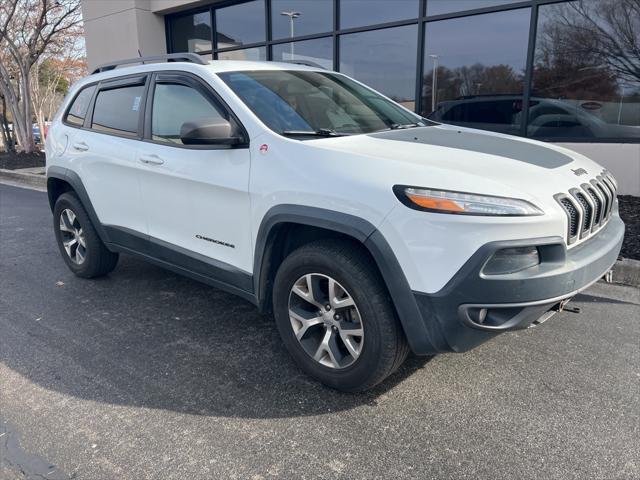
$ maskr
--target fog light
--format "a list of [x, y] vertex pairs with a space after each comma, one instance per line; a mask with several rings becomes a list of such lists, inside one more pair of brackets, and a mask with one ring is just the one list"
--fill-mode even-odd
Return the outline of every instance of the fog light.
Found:
[[514, 273], [537, 265], [541, 262], [537, 247], [521, 247], [507, 248], [499, 250], [490, 258], [483, 268], [482, 273], [486, 275], [496, 275]]

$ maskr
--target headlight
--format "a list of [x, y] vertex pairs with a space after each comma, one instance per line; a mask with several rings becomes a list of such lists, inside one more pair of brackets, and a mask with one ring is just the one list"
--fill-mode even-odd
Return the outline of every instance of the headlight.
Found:
[[396, 185], [394, 188], [394, 192], [400, 201], [407, 206], [414, 209], [438, 213], [487, 216], [527, 216], [540, 215], [544, 214], [539, 208], [527, 201], [519, 199], [460, 192]]

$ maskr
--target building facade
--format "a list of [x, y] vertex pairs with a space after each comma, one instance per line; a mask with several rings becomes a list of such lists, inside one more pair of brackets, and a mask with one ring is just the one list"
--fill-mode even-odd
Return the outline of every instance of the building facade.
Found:
[[640, 55], [640, 10], [634, 0], [228, 0], [218, 1], [170, 0], [82, 0], [89, 68], [116, 59], [176, 52], [195, 52], [209, 59], [302, 60], [352, 76], [419, 113], [437, 121], [506, 133], [560, 144], [584, 154], [603, 164], [619, 179], [621, 193], [640, 195]]

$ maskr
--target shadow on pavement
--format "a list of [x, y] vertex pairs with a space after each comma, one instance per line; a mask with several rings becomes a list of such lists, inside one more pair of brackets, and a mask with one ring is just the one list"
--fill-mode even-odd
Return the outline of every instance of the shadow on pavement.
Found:
[[46, 388], [79, 398], [112, 404], [161, 409], [200, 415], [257, 418], [287, 417], [323, 414], [375, 403], [376, 399], [429, 361], [431, 357], [412, 357], [392, 376], [373, 390], [363, 394], [344, 394], [327, 388], [309, 378], [295, 366], [282, 345], [273, 320], [260, 315], [252, 305], [238, 298], [123, 255], [117, 268], [109, 277], [96, 280], [82, 280], [71, 275], [56, 252], [43, 258], [44, 266], [18, 262], [5, 273], [18, 287], [31, 283], [31, 292], [15, 288], [5, 316], [0, 314], [0, 361], [30, 380]]

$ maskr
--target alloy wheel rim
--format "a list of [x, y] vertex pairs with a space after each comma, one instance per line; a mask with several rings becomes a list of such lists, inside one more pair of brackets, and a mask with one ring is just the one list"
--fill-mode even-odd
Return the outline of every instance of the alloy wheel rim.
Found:
[[65, 209], [60, 213], [59, 228], [61, 235], [62, 244], [69, 258], [76, 264], [80, 265], [85, 261], [87, 251], [85, 238], [83, 229], [78, 220], [74, 212], [70, 209]]
[[294, 335], [305, 352], [318, 363], [331, 369], [341, 369], [349, 367], [360, 357], [364, 343], [364, 330], [361, 317], [354, 299], [346, 289], [332, 277], [317, 273], [302, 275], [292, 286], [289, 297], [289, 318]]

